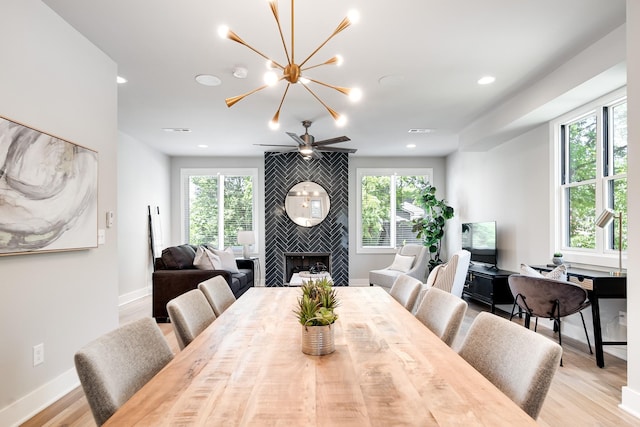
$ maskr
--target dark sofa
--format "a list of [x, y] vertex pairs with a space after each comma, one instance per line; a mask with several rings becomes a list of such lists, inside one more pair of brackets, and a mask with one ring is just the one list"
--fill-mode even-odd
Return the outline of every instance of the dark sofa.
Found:
[[155, 270], [152, 276], [152, 316], [159, 322], [166, 322], [168, 318], [166, 304], [172, 299], [190, 290], [197, 288], [198, 284], [214, 276], [222, 275], [229, 285], [235, 297], [239, 298], [244, 292], [254, 285], [254, 262], [250, 259], [236, 259], [239, 273], [232, 273], [226, 270], [202, 270], [195, 267], [193, 263], [196, 254], [197, 246], [186, 244], [175, 246], [164, 249], [160, 258], [155, 259]]

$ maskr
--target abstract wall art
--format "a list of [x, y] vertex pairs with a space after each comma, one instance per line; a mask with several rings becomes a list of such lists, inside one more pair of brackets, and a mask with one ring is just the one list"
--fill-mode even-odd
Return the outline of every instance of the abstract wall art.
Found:
[[12, 255], [43, 252], [77, 250], [97, 247], [97, 224], [98, 153], [94, 151], [5, 118], [0, 117], [0, 255]]

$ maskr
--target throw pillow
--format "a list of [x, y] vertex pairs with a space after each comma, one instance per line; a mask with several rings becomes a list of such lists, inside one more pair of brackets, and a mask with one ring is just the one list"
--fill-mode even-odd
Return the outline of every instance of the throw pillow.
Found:
[[194, 258], [193, 264], [196, 268], [206, 270], [213, 270], [220, 269], [221, 265], [220, 258], [216, 255], [209, 249], [203, 246], [199, 246], [197, 249], [196, 254]]
[[392, 264], [388, 269], [398, 271], [405, 273], [409, 271], [413, 264], [415, 257], [413, 256], [404, 256], [396, 253], [394, 260]]
[[546, 278], [563, 281], [567, 281], [566, 266], [562, 264], [558, 266], [549, 272], [544, 272], [542, 273], [529, 266], [525, 264], [521, 264], [520, 271], [522, 275], [530, 276], [533, 277]]
[[224, 250], [214, 250], [215, 255], [217, 255], [221, 261], [221, 265], [220, 269], [229, 271], [231, 273], [239, 273], [233, 251], [231, 248], [228, 248]]

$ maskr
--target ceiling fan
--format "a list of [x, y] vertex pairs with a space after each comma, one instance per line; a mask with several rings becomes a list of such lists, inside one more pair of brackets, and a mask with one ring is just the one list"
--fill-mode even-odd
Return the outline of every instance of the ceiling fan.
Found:
[[335, 147], [331, 147], [328, 145], [349, 141], [351, 140], [346, 136], [341, 136], [316, 142], [314, 136], [308, 133], [308, 129], [312, 123], [310, 120], [305, 120], [301, 122], [305, 129], [305, 133], [299, 136], [291, 132], [286, 132], [298, 145], [298, 146], [270, 144], [253, 144], [259, 146], [282, 147], [294, 147], [277, 152], [276, 155], [292, 152], [297, 150], [304, 158], [308, 160], [312, 158], [320, 159], [322, 156], [321, 152], [334, 152], [355, 153], [358, 149], [351, 149]]

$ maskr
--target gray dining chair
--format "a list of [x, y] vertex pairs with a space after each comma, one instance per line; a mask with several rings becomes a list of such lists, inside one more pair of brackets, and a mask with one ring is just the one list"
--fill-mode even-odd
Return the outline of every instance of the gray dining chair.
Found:
[[413, 277], [406, 274], [400, 274], [394, 282], [389, 292], [391, 296], [395, 299], [408, 310], [411, 310], [420, 291], [421, 281]]
[[216, 317], [211, 307], [204, 294], [199, 289], [193, 289], [173, 299], [167, 303], [167, 309], [180, 349], [184, 349], [192, 341], [208, 326], [214, 321]]
[[452, 294], [437, 288], [431, 288], [426, 293], [423, 300], [415, 314], [416, 318], [419, 320], [448, 345], [451, 346], [458, 333], [466, 312], [468, 305], [464, 300]]
[[593, 354], [582, 310], [591, 305], [587, 291], [579, 285], [566, 281], [523, 275], [515, 274], [508, 277], [509, 286], [514, 299], [511, 315], [511, 320], [515, 314], [516, 307], [525, 314], [525, 326], [529, 326], [530, 317], [536, 317], [534, 331], [537, 331], [538, 318], [548, 318], [554, 321], [554, 329], [558, 334], [558, 342], [562, 346], [562, 336], [561, 319], [570, 315], [579, 313], [581, 318], [590, 354]]
[[536, 419], [539, 414], [562, 356], [562, 347], [550, 339], [499, 316], [486, 312], [481, 312], [474, 320], [459, 350], [460, 355], [533, 418]]
[[106, 422], [127, 400], [145, 384], [173, 358], [173, 354], [157, 324], [152, 318], [146, 317], [120, 327], [92, 341], [77, 352], [74, 357], [75, 367], [95, 421], [99, 426]]
[[224, 311], [236, 301], [236, 299], [227, 282], [223, 276], [216, 276], [198, 284], [198, 288], [205, 296], [217, 317], [221, 315]]

